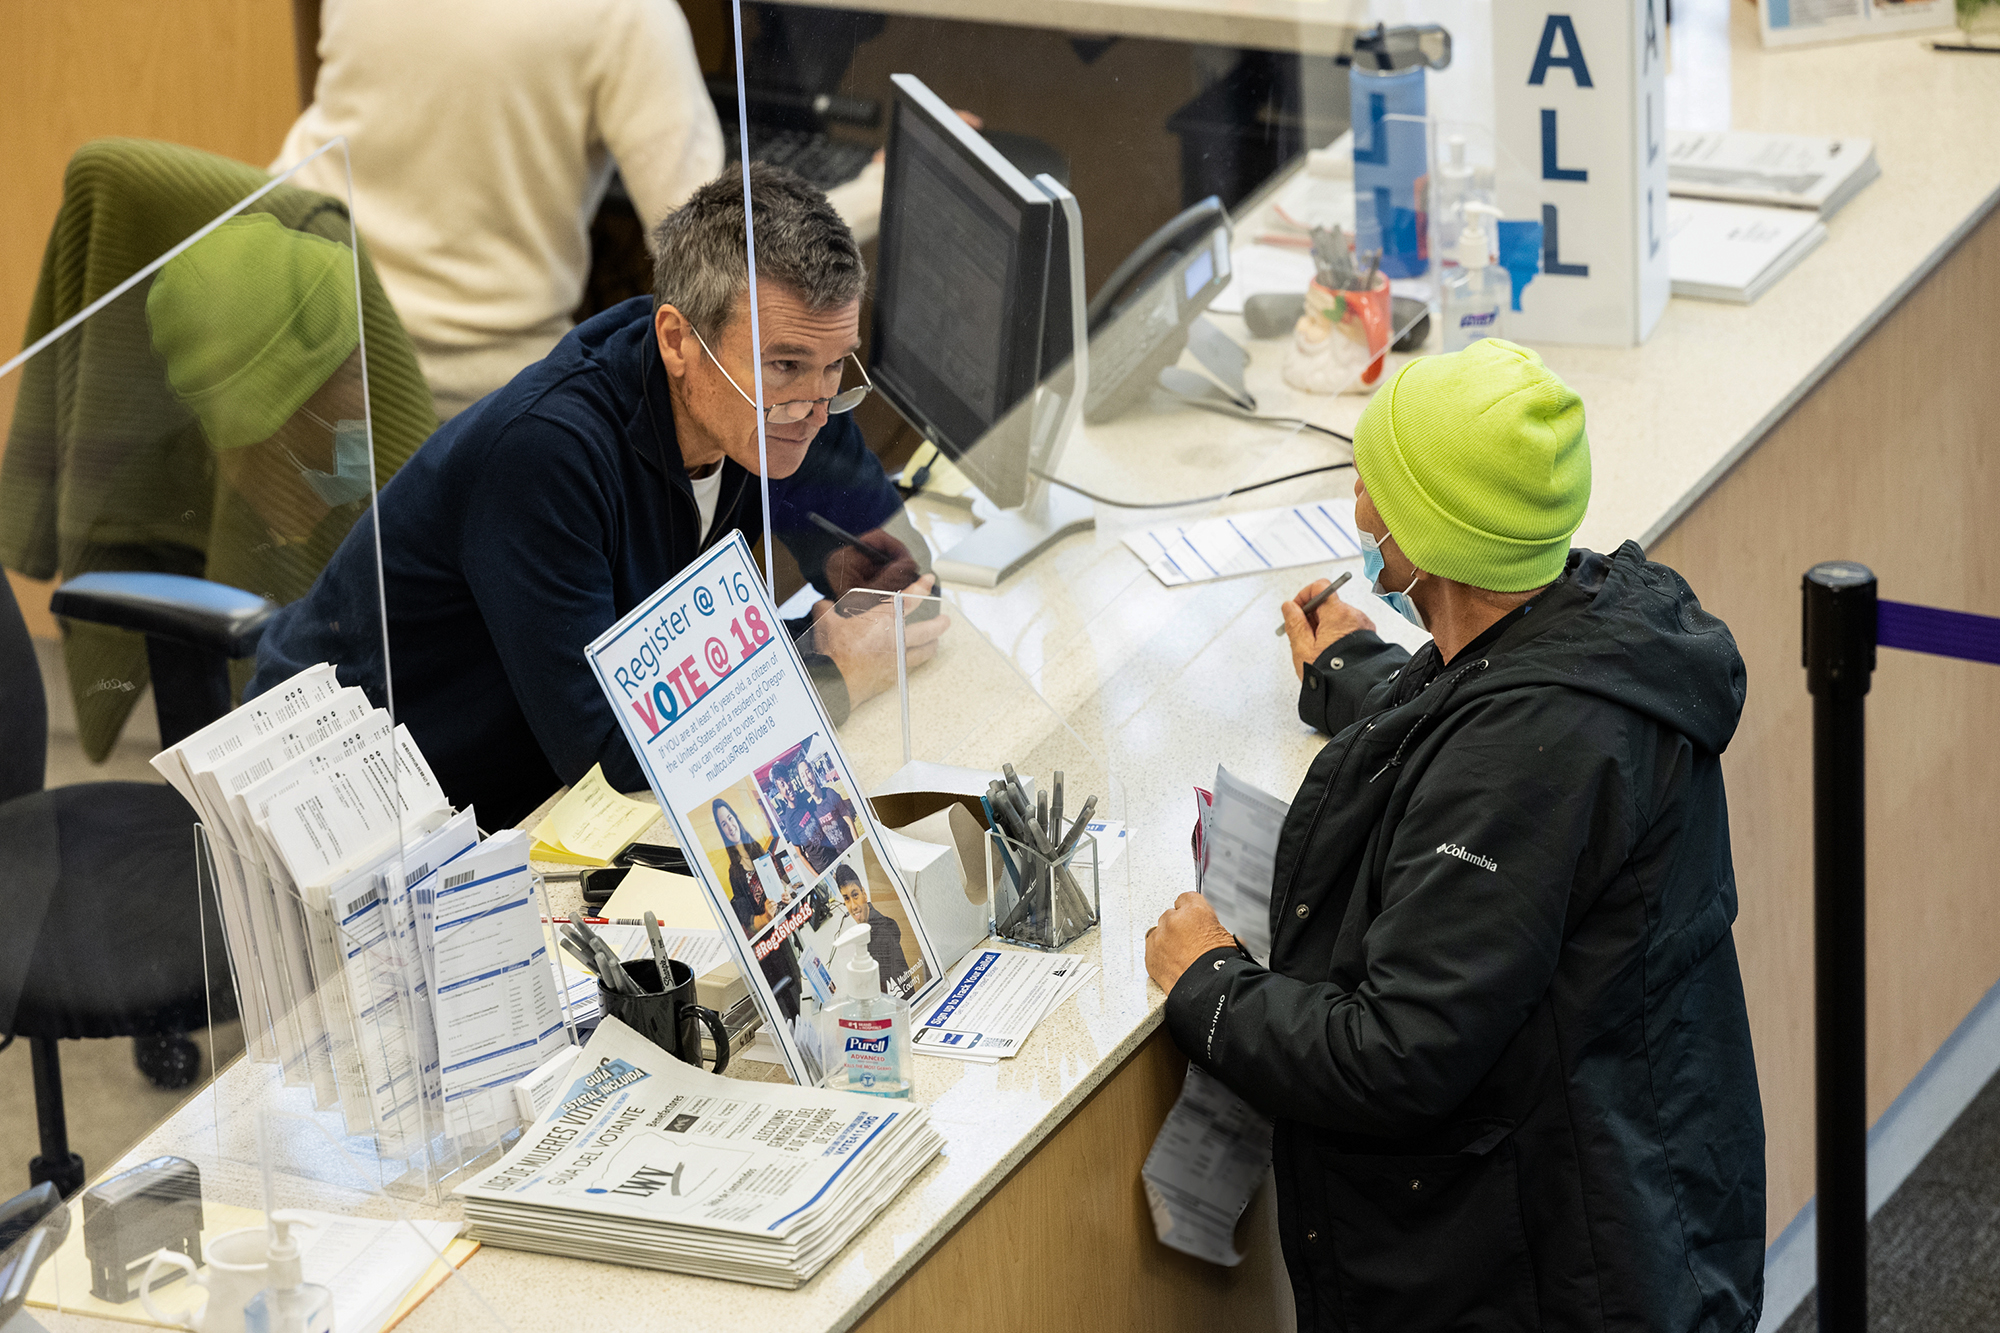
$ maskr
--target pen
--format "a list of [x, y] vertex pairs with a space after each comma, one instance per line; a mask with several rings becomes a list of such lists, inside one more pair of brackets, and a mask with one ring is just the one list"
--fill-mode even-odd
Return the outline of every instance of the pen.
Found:
[[1024, 806], [1029, 804], [1025, 787], [1011, 763], [1003, 763], [1003, 773], [1009, 784], [1011, 792], [1020, 799]]
[[581, 948], [566, 936], [559, 938], [559, 943], [563, 949], [578, 959], [593, 976], [597, 976], [598, 972], [596, 960], [588, 951]]
[[[1343, 573], [1327, 587], [1307, 601], [1301, 608], [1302, 612], [1308, 615], [1336, 593], [1352, 578], [1352, 570]], [[1287, 628], [1282, 622], [1275, 633], [1280, 637], [1285, 635]]]
[[661, 981], [661, 988], [663, 995], [670, 987], [671, 977], [667, 952], [664, 945], [656, 915], [648, 910], [643, 917], [644, 924]]
[[582, 922], [572, 922], [559, 929], [560, 935], [582, 948], [598, 961], [594, 969], [603, 988], [622, 994], [635, 995], [640, 993], [619, 962], [614, 951]]
[[644, 994], [626, 971], [614, 952], [599, 938], [594, 941], [594, 951], [601, 961], [600, 978], [608, 988], [627, 995], [635, 996]]
[[591, 916], [573, 917], [543, 917], [544, 924], [556, 925], [579, 924], [595, 927], [607, 926], [640, 927], [646, 923], [640, 918], [607, 918]]
[[808, 519], [823, 531], [848, 545], [858, 548], [880, 563], [890, 563], [894, 557], [863, 541], [858, 537], [848, 532], [816, 512], [809, 512]]
[[1050, 812], [1051, 822], [1051, 836], [1060, 838], [1062, 831], [1061, 821], [1063, 802], [1063, 786], [1064, 776], [1062, 770], [1055, 770], [1052, 775], [1052, 795]]
[[1056, 859], [1061, 860], [1067, 857], [1086, 828], [1097, 804], [1097, 797], [1093, 795], [1087, 798], [1076, 819], [1055, 852]]
[[1004, 837], [1008, 832], [995, 809], [1002, 783], [996, 781], [990, 784], [987, 794], [981, 799], [988, 818], [989, 829], [997, 830], [1003, 834], [1003, 840], [999, 845], [1003, 862], [1018, 891], [1021, 883], [1021, 873], [1007, 849]]

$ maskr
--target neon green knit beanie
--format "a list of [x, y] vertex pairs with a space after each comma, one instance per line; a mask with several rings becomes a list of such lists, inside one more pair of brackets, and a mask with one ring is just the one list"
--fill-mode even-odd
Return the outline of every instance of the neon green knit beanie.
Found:
[[1354, 462], [1371, 500], [1402, 552], [1419, 570], [1488, 590], [1512, 593], [1538, 588], [1558, 578], [1565, 566], [1571, 537], [1582, 521], [1590, 496], [1591, 470], [1582, 401], [1530, 349], [1499, 339], [1485, 339], [1459, 352], [1414, 359], [1378, 392], [1365, 410], [1355, 431]]
[[340, 242], [288, 228], [271, 214], [253, 213], [230, 219], [160, 269], [145, 300], [153, 348], [166, 362], [168, 379], [176, 394], [195, 411], [213, 448], [223, 451], [269, 439], [355, 350], [359, 340], [352, 252]]

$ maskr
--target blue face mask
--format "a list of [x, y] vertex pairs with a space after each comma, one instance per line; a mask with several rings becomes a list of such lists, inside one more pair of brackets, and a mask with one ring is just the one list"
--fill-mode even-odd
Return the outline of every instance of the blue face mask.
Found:
[[[335, 472], [329, 473], [300, 465], [300, 476], [324, 504], [335, 507], [367, 498], [372, 490], [368, 429], [365, 421], [344, 419], [327, 428], [333, 431]], [[324, 427], [328, 424], [307, 410], [306, 415]]]
[[1422, 613], [1407, 593], [1421, 577], [1421, 571], [1412, 579], [1410, 585], [1400, 592], [1386, 591], [1381, 588], [1379, 581], [1385, 567], [1379, 540], [1365, 530], [1360, 530], [1358, 536], [1364, 552], [1363, 575], [1370, 581], [1371, 589], [1394, 610], [1420, 629], [1427, 629]]

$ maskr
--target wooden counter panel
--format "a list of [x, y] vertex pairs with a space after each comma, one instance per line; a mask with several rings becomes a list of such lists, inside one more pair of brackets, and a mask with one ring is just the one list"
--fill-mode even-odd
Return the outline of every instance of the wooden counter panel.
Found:
[[[1730, 624], [1750, 670], [1743, 724], [1724, 759], [1741, 911], [1736, 929], [1754, 1034], [1769, 1140], [1769, 1234], [1773, 1239], [1814, 1192], [1811, 792], [1811, 709], [1800, 658], [1800, 580], [1820, 560], [1849, 557], [1872, 567], [1886, 598], [2000, 615], [2000, 386], [1991, 311], [2000, 307], [2000, 213], [1992, 214], [1652, 550], [1652, 555], [1684, 573], [1707, 607]], [[1868, 706], [1869, 1117], [1878, 1117], [2000, 976], [2000, 669], [1988, 666], [1884, 649]]]
[[866, 1333], [930, 1333], [945, 1328], [971, 1333], [1082, 1329], [1204, 1330], [1277, 1328], [1275, 1246], [1262, 1200], [1253, 1201], [1237, 1240], [1248, 1256], [1240, 1267], [1225, 1270], [1165, 1248], [1154, 1236], [1138, 1173], [1158, 1129], [1180, 1092], [1187, 1064], [1163, 1027], [856, 1327]]

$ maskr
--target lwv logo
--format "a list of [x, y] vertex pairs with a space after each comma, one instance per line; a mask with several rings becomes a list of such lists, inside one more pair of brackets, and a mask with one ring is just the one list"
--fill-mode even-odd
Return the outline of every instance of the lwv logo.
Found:
[[1491, 872], [1497, 872], [1497, 863], [1483, 856], [1468, 850], [1460, 845], [1447, 842], [1441, 844], [1435, 849], [1437, 853], [1451, 856]]
[[664, 1187], [674, 1196], [680, 1196], [681, 1179], [686, 1163], [679, 1163], [670, 1171], [656, 1166], [641, 1166], [630, 1179], [607, 1192], [642, 1198], [648, 1198]]

